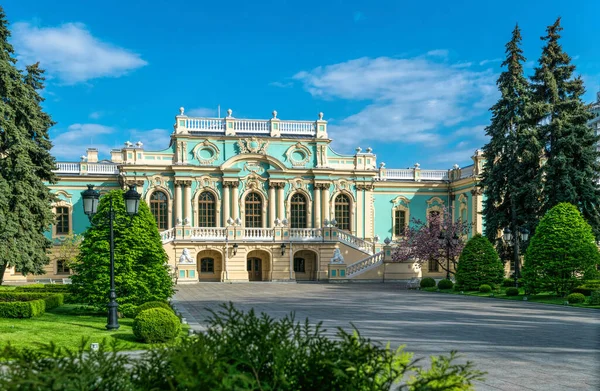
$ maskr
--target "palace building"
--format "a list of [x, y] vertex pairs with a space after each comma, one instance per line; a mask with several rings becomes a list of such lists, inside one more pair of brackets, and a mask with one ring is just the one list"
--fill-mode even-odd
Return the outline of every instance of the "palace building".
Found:
[[[418, 163], [409, 169], [388, 168], [370, 148], [357, 148], [353, 155], [343, 155], [332, 150], [323, 113], [315, 121], [294, 121], [278, 119], [276, 111], [269, 120], [237, 119], [229, 109], [226, 118], [191, 118], [180, 108], [168, 148], [160, 151], [145, 150], [143, 144], [126, 142], [124, 148], [111, 150], [110, 160], [98, 160], [98, 150], [90, 148], [80, 162], [57, 162], [58, 183], [50, 186], [59, 200], [54, 204], [56, 221], [48, 235], [59, 247], [62, 238], [83, 233], [89, 223], [83, 211], [81, 193], [91, 184], [102, 193], [135, 185], [155, 217], [170, 264], [178, 283], [215, 281], [386, 280], [403, 279], [425, 275], [443, 278], [445, 273], [434, 263], [420, 267], [410, 264], [388, 263], [391, 259], [389, 242], [400, 239], [403, 229], [414, 216], [425, 221], [427, 215], [450, 206], [454, 219], [472, 222], [472, 233], [482, 232], [482, 195], [477, 185], [483, 162], [482, 151], [475, 151], [472, 165], [444, 170], [421, 169]], [[26, 276], [9, 269], [4, 281], [20, 281], [44, 278], [59, 279], [68, 277], [70, 270], [58, 251], [54, 251], [45, 276]]]

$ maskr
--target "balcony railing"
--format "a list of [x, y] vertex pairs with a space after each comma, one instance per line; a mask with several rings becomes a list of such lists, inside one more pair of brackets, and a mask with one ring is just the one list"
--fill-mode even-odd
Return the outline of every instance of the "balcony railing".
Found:
[[111, 163], [90, 163], [82, 162], [84, 163], [74, 162], [56, 162], [56, 170], [52, 170], [57, 174], [80, 174], [103, 175], [114, 175], [119, 173], [117, 164]]
[[[163, 244], [179, 239], [197, 241], [245, 241], [286, 242], [311, 242], [338, 241], [348, 245], [367, 254], [372, 255], [374, 246], [373, 243], [348, 233], [337, 228], [259, 228], [217, 227], [212, 228], [200, 227], [183, 227], [179, 228], [172, 228], [160, 233]], [[182, 234], [187, 230], [190, 234]]]

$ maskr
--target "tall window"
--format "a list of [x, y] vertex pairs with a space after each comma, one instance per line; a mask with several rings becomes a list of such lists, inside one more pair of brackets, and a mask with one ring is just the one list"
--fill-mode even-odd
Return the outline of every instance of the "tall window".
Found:
[[215, 196], [210, 192], [206, 191], [199, 195], [199, 200], [198, 227], [216, 227], [215, 208]]
[[404, 234], [406, 222], [406, 211], [402, 210], [396, 210], [394, 216], [394, 234], [397, 236], [403, 236]]
[[337, 227], [342, 230], [350, 231], [350, 200], [348, 196], [343, 194], [341, 194], [336, 197], [335, 202], [335, 218], [337, 222]]
[[428, 271], [431, 272], [439, 272], [439, 263], [435, 260], [429, 260], [428, 265]]
[[429, 214], [430, 224], [429, 222], [430, 228], [433, 228], [434, 224], [440, 225], [439, 224], [441, 223], [440, 218], [440, 212], [438, 211], [430, 211]]
[[154, 191], [150, 198], [150, 209], [156, 221], [159, 230], [166, 230], [168, 227], [167, 216], [168, 218], [168, 203], [166, 194], [162, 191]]
[[262, 228], [262, 200], [260, 196], [256, 193], [250, 193], [246, 196], [245, 203], [245, 228]]
[[57, 274], [70, 274], [70, 270], [68, 266], [67, 265], [67, 261], [65, 260], [58, 260], [56, 261], [57, 265]]
[[202, 258], [201, 261], [201, 273], [214, 273], [214, 259], [212, 258]]
[[69, 207], [56, 207], [56, 235], [67, 235], [70, 233], [69, 218]]
[[307, 228], [307, 206], [306, 198], [303, 194], [299, 193], [295, 193], [291, 199], [291, 228]]

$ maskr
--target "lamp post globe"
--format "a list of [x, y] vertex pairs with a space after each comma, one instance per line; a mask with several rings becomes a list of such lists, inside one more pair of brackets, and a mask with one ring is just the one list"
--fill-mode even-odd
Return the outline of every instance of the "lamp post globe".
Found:
[[503, 238], [506, 242], [510, 242], [512, 238], [512, 234], [511, 230], [507, 227], [503, 230]]
[[138, 214], [139, 208], [139, 203], [141, 196], [136, 190], [136, 185], [131, 185], [128, 191], [124, 195], [125, 202], [126, 206], [126, 210], [130, 218]]
[[82, 192], [81, 194], [83, 202], [84, 213], [90, 218], [97, 213], [98, 204], [100, 195], [98, 191], [94, 189], [94, 185], [88, 184], [88, 189]]

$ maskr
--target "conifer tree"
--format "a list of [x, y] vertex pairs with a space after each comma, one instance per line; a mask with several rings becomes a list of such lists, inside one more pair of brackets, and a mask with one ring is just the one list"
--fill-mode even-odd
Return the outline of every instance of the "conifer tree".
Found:
[[131, 219], [126, 211], [122, 190], [114, 190], [101, 197], [98, 207], [98, 213], [93, 217], [94, 224], [85, 231], [83, 240], [79, 247], [80, 251], [72, 266], [75, 273], [72, 277], [72, 291], [80, 302], [105, 309], [109, 300], [110, 257], [109, 226], [106, 216], [108, 212], [110, 199], [112, 199], [114, 215], [114, 244], [115, 282], [119, 307], [121, 311], [148, 301], [168, 299], [173, 293], [173, 284], [167, 264], [168, 257], [163, 247], [155, 220], [148, 206], [144, 201], [140, 201], [138, 214]]
[[493, 244], [498, 240], [498, 232], [507, 226], [516, 231], [516, 227], [534, 226], [537, 218], [539, 189], [539, 152], [541, 148], [537, 139], [537, 134], [530, 126], [526, 118], [527, 106], [529, 102], [529, 84], [523, 73], [523, 64], [526, 60], [520, 47], [521, 39], [520, 27], [516, 25], [512, 33], [512, 38], [505, 46], [506, 57], [502, 65], [505, 69], [496, 82], [502, 96], [492, 108], [492, 119], [490, 125], [485, 129], [490, 140], [483, 148], [486, 159], [481, 184], [486, 196], [483, 207], [483, 213], [486, 224], [485, 235]]
[[38, 92], [43, 89], [43, 72], [37, 64], [26, 67], [26, 71], [22, 72], [17, 68], [13, 48], [8, 42], [10, 33], [3, 9], [0, 6], [0, 212], [0, 285], [6, 268], [14, 266], [16, 270], [24, 274], [41, 274], [49, 261], [46, 251], [52, 243], [43, 235], [53, 221], [52, 205], [53, 197], [46, 184], [55, 183], [55, 176], [53, 172], [55, 161], [50, 152], [51, 144], [47, 130], [54, 124], [50, 116], [42, 110], [41, 104], [44, 100]]
[[587, 126], [587, 122], [592, 116], [582, 98], [585, 91], [582, 79], [578, 77], [573, 77], [575, 69], [568, 54], [564, 52], [559, 42], [562, 29], [559, 17], [555, 23], [547, 28], [547, 35], [541, 38], [546, 43], [532, 79], [532, 101], [531, 108], [532, 120], [537, 124], [539, 137], [542, 142], [545, 162], [542, 167], [541, 176], [544, 181], [542, 196], [542, 214], [561, 202], [568, 202], [577, 206], [594, 231], [596, 238], [600, 238], [600, 189], [598, 182], [600, 172], [599, 155], [595, 147], [598, 138], [591, 128]]

